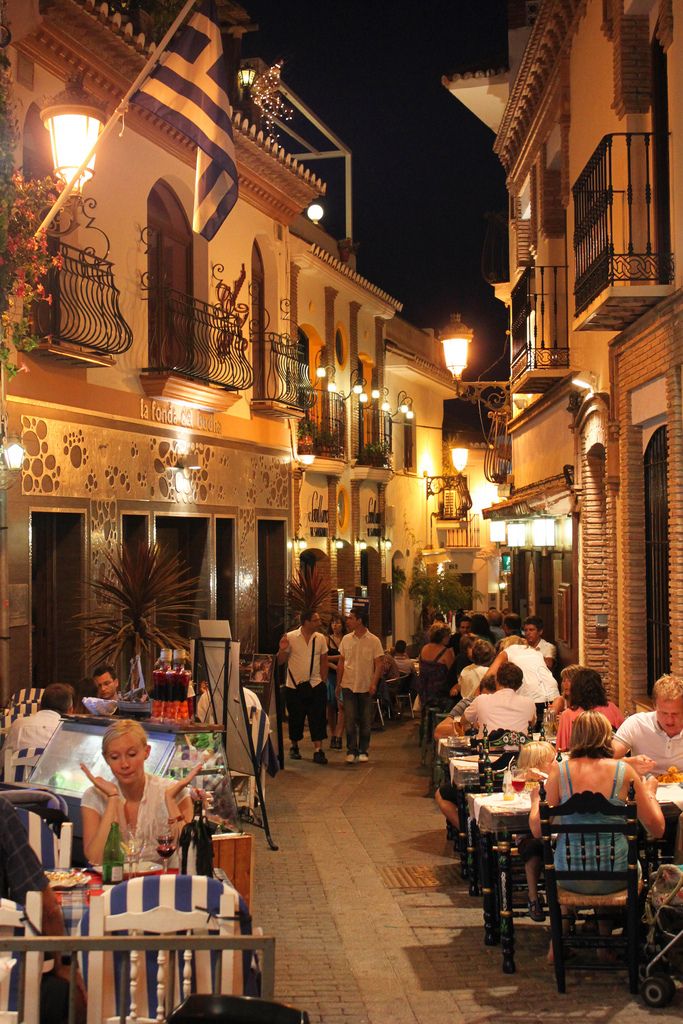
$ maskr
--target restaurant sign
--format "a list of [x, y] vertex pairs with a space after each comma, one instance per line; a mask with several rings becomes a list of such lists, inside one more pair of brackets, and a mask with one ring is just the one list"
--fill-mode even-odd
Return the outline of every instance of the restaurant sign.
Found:
[[222, 427], [214, 413], [200, 410], [170, 402], [149, 401], [145, 399], [140, 399], [140, 418], [143, 420], [165, 425], [185, 428], [212, 434], [222, 434]]
[[310, 505], [307, 515], [307, 519], [309, 526], [309, 535], [315, 537], [328, 537], [328, 509], [323, 507], [323, 495], [314, 489], [311, 496]]

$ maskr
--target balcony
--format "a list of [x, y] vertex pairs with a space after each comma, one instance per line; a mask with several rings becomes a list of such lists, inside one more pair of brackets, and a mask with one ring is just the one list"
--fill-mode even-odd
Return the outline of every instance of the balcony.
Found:
[[123, 317], [119, 305], [120, 291], [115, 287], [112, 263], [97, 257], [86, 251], [61, 243], [58, 248], [62, 266], [49, 268], [46, 281], [46, 294], [50, 299], [36, 304], [33, 312], [36, 334], [41, 338], [35, 352], [57, 358], [71, 365], [100, 366], [113, 365], [115, 357], [129, 350], [132, 344], [132, 331]]
[[252, 349], [254, 376], [252, 411], [274, 418], [287, 418], [298, 412], [303, 414], [315, 403], [315, 392], [309, 378], [308, 361], [296, 342], [287, 336], [269, 332], [260, 337], [252, 337]]
[[674, 262], [670, 242], [668, 167], [668, 138], [646, 133], [619, 133], [604, 137], [573, 187], [575, 214], [574, 248], [575, 258], [575, 329], [617, 332], [631, 324], [672, 290]]
[[227, 314], [220, 308], [179, 292], [165, 285], [149, 290], [149, 366], [141, 370], [141, 385], [149, 398], [186, 402], [203, 409], [218, 412], [225, 411], [240, 398], [239, 392], [251, 387], [253, 380], [252, 368], [247, 357], [247, 342], [242, 333], [241, 321], [236, 316]]
[[360, 404], [358, 413], [359, 419], [358, 445], [355, 457], [357, 466], [388, 472], [391, 468], [392, 440], [392, 420], [390, 415], [374, 405]]
[[345, 402], [339, 394], [320, 389], [311, 389], [314, 400], [312, 405], [308, 408], [304, 417], [298, 424], [297, 439], [297, 449], [299, 454], [312, 454], [316, 456], [318, 469], [320, 460], [329, 460], [344, 461], [346, 457], [346, 411]]
[[563, 266], [533, 266], [526, 269], [513, 289], [511, 297], [512, 314], [511, 333], [511, 377], [513, 392], [542, 393], [567, 374], [569, 367], [567, 295], [567, 268]]
[[440, 510], [437, 526], [439, 538], [439, 544], [447, 549], [478, 549], [480, 545], [480, 529], [479, 514], [470, 515], [465, 519], [456, 522], [442, 515]]

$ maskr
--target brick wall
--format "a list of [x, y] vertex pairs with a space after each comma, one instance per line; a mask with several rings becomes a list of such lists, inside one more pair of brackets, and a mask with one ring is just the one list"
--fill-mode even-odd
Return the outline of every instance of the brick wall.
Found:
[[[681, 326], [683, 295], [679, 293], [660, 305], [659, 310], [647, 317], [640, 333], [612, 343], [613, 357], [612, 399], [618, 425], [618, 490], [616, 498], [608, 502], [608, 514], [612, 516], [616, 533], [615, 558], [610, 564], [612, 579], [610, 591], [616, 590], [619, 616], [617, 667], [621, 706], [631, 711], [637, 699], [647, 696], [645, 554], [645, 509], [642, 428], [631, 421], [631, 393], [633, 389], [657, 378], [666, 378], [667, 422], [669, 441], [669, 464], [668, 468], [670, 551], [670, 622], [677, 624], [683, 611], [683, 563], [680, 546], [683, 503], [683, 447], [680, 367], [683, 360], [683, 330]], [[675, 625], [672, 631], [672, 669], [683, 672], [683, 646]]]
[[614, 19], [613, 24], [614, 34], [613, 57], [614, 91], [614, 107], [618, 116], [622, 117], [627, 114], [648, 112], [650, 106], [651, 90], [649, 27], [647, 15], [623, 15], [623, 4], [615, 4], [613, 9]]
[[[356, 368], [358, 360], [358, 317], [360, 309], [360, 304], [356, 302], [349, 302], [349, 366], [351, 375]], [[347, 402], [347, 409], [349, 424], [349, 454], [351, 458], [355, 458], [358, 450], [359, 430], [359, 404], [357, 396], [352, 395]], [[355, 532], [354, 539], [359, 535]]]
[[335, 353], [334, 349], [335, 329], [335, 300], [338, 293], [336, 289], [326, 285], [324, 292], [325, 312], [325, 343], [324, 364], [335, 365]]
[[611, 690], [608, 656], [608, 630], [596, 626], [596, 616], [608, 613], [608, 551], [605, 543], [606, 523], [605, 450], [601, 445], [594, 444], [587, 450], [592, 438], [584, 434], [582, 448], [581, 552], [582, 588], [583, 647], [582, 662], [600, 673], [606, 686]]

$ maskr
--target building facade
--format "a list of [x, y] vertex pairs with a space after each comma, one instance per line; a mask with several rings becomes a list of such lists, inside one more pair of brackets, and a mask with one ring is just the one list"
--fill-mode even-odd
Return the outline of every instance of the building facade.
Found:
[[[8, 492], [8, 558], [12, 688], [80, 679], [90, 668], [75, 617], [92, 605], [87, 583], [106, 570], [106, 555], [146, 540], [180, 556], [198, 581], [192, 617], [228, 619], [246, 651], [274, 650], [287, 621], [286, 583], [301, 560], [318, 562], [332, 586], [347, 598], [368, 595], [372, 629], [388, 640], [411, 616], [391, 595], [392, 558], [397, 549], [408, 567], [422, 538], [410, 523], [424, 521], [423, 463], [438, 460], [442, 410], [448, 379], [437, 343], [405, 324], [394, 343], [390, 326], [401, 304], [355, 271], [351, 255], [301, 214], [326, 186], [238, 108], [232, 117], [241, 196], [229, 217], [210, 244], [192, 231], [195, 147], [152, 115], [130, 106], [121, 132], [110, 135], [98, 150], [95, 174], [49, 241], [58, 260], [45, 285], [49, 298], [32, 311], [39, 345], [16, 357], [21, 370], [8, 385], [9, 432], [21, 436], [26, 453], [20, 481]], [[53, 172], [40, 109], [78, 71], [87, 90], [110, 113], [151, 52], [150, 41], [105, 5], [86, 0], [9, 0], [11, 87], [18, 126], [15, 166], [33, 180]], [[233, 79], [240, 64], [239, 39], [250, 27], [249, 15], [238, 4], [219, 4], [228, 70]]]
[[[489, 95], [488, 122], [496, 133], [494, 148], [506, 171], [509, 195], [510, 276], [496, 286], [496, 296], [510, 306], [513, 494], [488, 514], [523, 526], [516, 562], [521, 574], [533, 564], [530, 518], [539, 514], [556, 518], [549, 585], [557, 641], [571, 640], [564, 652], [601, 671], [625, 708], [647, 700], [654, 680], [664, 671], [681, 669], [675, 624], [680, 599], [677, 527], [681, 485], [677, 455], [680, 442], [680, 241], [683, 228], [675, 203], [680, 165], [681, 92], [677, 87], [683, 6], [675, 0], [546, 2], [508, 4], [511, 47], [507, 97], [501, 95], [501, 70], [490, 69], [496, 101], [493, 117]], [[462, 101], [482, 110], [487, 76], [470, 87], [455, 74], [447, 83]], [[529, 602], [538, 584], [536, 575], [516, 580], [517, 593]], [[571, 554], [558, 555], [557, 539], [564, 534], [570, 540]], [[633, 657], [634, 631], [639, 632], [638, 657]]]

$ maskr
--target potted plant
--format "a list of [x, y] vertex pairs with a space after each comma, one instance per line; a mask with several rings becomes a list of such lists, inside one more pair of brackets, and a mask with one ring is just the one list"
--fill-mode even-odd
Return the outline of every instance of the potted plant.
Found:
[[317, 565], [304, 566], [294, 572], [288, 584], [287, 595], [290, 609], [292, 613], [297, 615], [306, 608], [315, 611], [321, 611], [328, 608], [330, 599], [335, 592], [321, 572]]
[[304, 417], [299, 423], [297, 429], [297, 451], [304, 453], [312, 453], [315, 433], [315, 425], [308, 417]]
[[[130, 658], [132, 674], [140, 663], [141, 655], [155, 656], [157, 648], [185, 649], [189, 646], [187, 636], [195, 620], [195, 603], [198, 580], [190, 575], [180, 556], [164, 554], [157, 544], [152, 545], [142, 542], [132, 551], [120, 545], [113, 553], [105, 553], [107, 565], [104, 576], [88, 581], [94, 598], [92, 610], [76, 617], [85, 634], [89, 658], [95, 663], [111, 661], [116, 664], [124, 653]], [[186, 636], [179, 632], [180, 627], [186, 630]]]
[[389, 463], [390, 451], [388, 443], [384, 442], [370, 442], [363, 445], [360, 449], [357, 462], [361, 465], [372, 466], [382, 468], [388, 468]]

